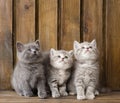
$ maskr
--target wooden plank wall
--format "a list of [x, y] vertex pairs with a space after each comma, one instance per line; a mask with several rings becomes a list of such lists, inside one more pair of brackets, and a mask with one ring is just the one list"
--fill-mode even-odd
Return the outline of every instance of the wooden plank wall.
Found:
[[107, 71], [106, 70], [107, 75], [107, 84], [114, 89], [120, 90], [120, 18], [119, 20], [120, 14], [120, 0], [107, 0], [106, 3], [106, 48], [107, 46], [106, 51], [106, 59], [107, 63], [106, 61], [107, 67], [106, 65]]
[[10, 82], [10, 78], [16, 61], [16, 41], [20, 41], [24, 43], [31, 42], [37, 39], [40, 40], [42, 50], [45, 51], [50, 49], [50, 48], [70, 50], [73, 48], [73, 41], [76, 40], [80, 42], [85, 41], [90, 41], [93, 39], [97, 40], [98, 47], [100, 51], [100, 63], [101, 67], [100, 71], [100, 84], [111, 87], [114, 90], [120, 90], [120, 81], [119, 83], [120, 77], [119, 75], [120, 71], [120, 22], [120, 0], [63, 0], [0, 0], [0, 90], [9, 89], [11, 88]]
[[39, 39], [41, 43], [42, 49], [43, 50], [50, 50], [48, 49], [53, 48], [57, 49], [57, 44], [58, 46], [57, 41], [57, 30], [58, 26], [57, 28], [58, 22], [57, 23], [58, 14], [57, 16], [58, 6], [58, 0], [39, 0], [39, 7], [38, 5], [39, 9], [39, 13], [38, 11], [39, 15], [38, 14], [39, 18], [39, 26], [38, 24], [39, 28]]
[[59, 44], [60, 49], [63, 49], [68, 50], [72, 49], [73, 45], [73, 41], [75, 40], [80, 41], [80, 0], [61, 0], [61, 16], [60, 21], [61, 19], [60, 31], [59, 38], [59, 42], [60, 46]]
[[0, 89], [10, 89], [11, 85], [10, 87], [10, 80], [11, 74], [13, 70], [13, 55], [12, 51], [13, 53], [12, 48], [12, 0], [0, 0]]

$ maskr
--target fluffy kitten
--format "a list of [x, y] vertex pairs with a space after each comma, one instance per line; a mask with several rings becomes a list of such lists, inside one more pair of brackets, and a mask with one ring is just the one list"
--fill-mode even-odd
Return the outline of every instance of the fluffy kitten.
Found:
[[71, 94], [73, 94], [77, 93], [77, 99], [83, 100], [84, 99], [93, 99], [95, 98], [95, 94], [98, 94], [98, 91], [96, 91], [97, 85], [98, 87], [99, 75], [99, 69], [98, 54], [99, 54], [98, 51], [96, 44], [96, 40], [91, 41], [93, 42], [87, 42], [79, 43], [76, 41], [74, 41], [74, 54], [76, 61], [75, 61], [73, 74], [70, 82], [68, 86], [68, 89]]
[[45, 88], [45, 81], [44, 70], [44, 66], [42, 64], [43, 60], [43, 56], [41, 51], [40, 49], [40, 45], [38, 40], [32, 43], [24, 44], [23, 44], [19, 42], [17, 42], [17, 53], [18, 61], [14, 70], [14, 72], [12, 78], [12, 85], [15, 90], [19, 95], [28, 97], [33, 96], [33, 90], [36, 89], [37, 89], [38, 95], [41, 98], [45, 98], [47, 96]]
[[61, 50], [57, 50], [51, 49], [50, 52], [50, 65], [49, 63], [47, 70], [48, 68], [47, 73], [47, 78], [48, 84], [50, 88], [52, 95], [53, 98], [56, 98], [62, 96], [66, 96], [69, 94], [66, 91], [66, 83], [71, 73], [71, 68], [73, 64], [73, 60], [72, 55], [73, 57], [73, 52], [72, 50], [68, 52], [69, 51]]

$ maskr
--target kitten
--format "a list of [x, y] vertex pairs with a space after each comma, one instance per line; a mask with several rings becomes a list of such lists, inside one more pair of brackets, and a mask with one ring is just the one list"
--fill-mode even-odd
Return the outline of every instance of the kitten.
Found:
[[28, 97], [33, 96], [33, 90], [36, 89], [37, 89], [38, 95], [41, 98], [45, 98], [47, 96], [45, 88], [45, 80], [44, 71], [44, 67], [42, 63], [43, 61], [43, 57], [42, 53], [40, 49], [40, 45], [38, 40], [32, 43], [24, 44], [23, 44], [19, 42], [18, 41], [16, 45], [17, 47], [17, 53], [18, 61], [14, 70], [12, 77], [12, 85], [15, 90], [19, 95]]
[[72, 94], [77, 94], [77, 99], [83, 100], [84, 99], [94, 99], [96, 94], [97, 96], [99, 93], [96, 89], [98, 85], [99, 77], [99, 69], [98, 54], [99, 54], [96, 44], [96, 40], [91, 41], [93, 42], [87, 42], [79, 43], [76, 41], [74, 41], [74, 55], [76, 60], [74, 65], [74, 69], [72, 77], [68, 85], [68, 89], [71, 95]]
[[68, 52], [69, 51], [61, 50], [57, 50], [51, 49], [50, 52], [50, 65], [49, 63], [47, 70], [48, 68], [47, 73], [47, 78], [48, 84], [50, 88], [52, 95], [53, 98], [57, 98], [61, 96], [66, 96], [69, 94], [66, 91], [66, 83], [68, 79], [70, 76], [71, 72], [71, 68], [73, 64], [73, 60], [72, 55], [73, 57], [73, 52], [72, 50]]

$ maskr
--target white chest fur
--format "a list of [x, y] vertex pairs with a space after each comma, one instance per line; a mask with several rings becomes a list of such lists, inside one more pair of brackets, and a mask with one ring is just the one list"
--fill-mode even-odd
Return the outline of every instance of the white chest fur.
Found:
[[64, 70], [60, 70], [58, 74], [59, 75], [58, 78], [59, 76], [58, 84], [61, 85], [65, 83], [69, 76], [69, 74], [66, 74], [68, 73]]
[[88, 86], [88, 83], [92, 80], [97, 80], [98, 78], [99, 72], [98, 74], [99, 70], [97, 65], [83, 64], [77, 64], [76, 67], [77, 71], [76, 69], [76, 78], [79, 78], [83, 80], [86, 86], [87, 84]]

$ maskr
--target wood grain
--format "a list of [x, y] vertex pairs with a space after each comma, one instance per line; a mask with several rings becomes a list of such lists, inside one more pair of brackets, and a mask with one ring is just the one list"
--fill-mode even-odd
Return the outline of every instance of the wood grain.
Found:
[[61, 0], [61, 32], [60, 36], [59, 40], [60, 38], [60, 44], [59, 42], [60, 46], [60, 49], [70, 50], [73, 49], [73, 41], [75, 40], [80, 41], [80, 0]]
[[52, 99], [54, 98], [49, 97], [46, 99], [41, 99], [36, 96], [37, 97], [25, 97], [27, 98], [17, 95], [15, 92], [11, 91], [0, 91], [0, 103], [120, 103], [120, 92], [116, 93], [118, 92], [114, 92], [107, 94], [101, 94], [98, 96], [93, 100], [85, 100], [81, 101], [76, 99], [76, 96], [73, 96], [61, 97], [57, 99]]
[[57, 49], [57, 11], [58, 3], [57, 5], [58, 0], [39, 0], [39, 38], [41, 45], [42, 50], [50, 50], [48, 49], [53, 48]]
[[101, 65], [100, 74], [101, 72], [100, 79], [100, 84], [106, 85], [110, 86], [113, 90], [120, 90], [120, 75], [119, 77], [120, 71], [120, 18], [119, 20], [120, 14], [120, 0], [91, 0], [93, 1], [87, 0], [0, 0], [0, 89], [11, 89], [10, 82], [10, 77], [13, 71], [13, 64], [16, 60], [16, 51], [15, 44], [16, 46], [16, 41], [20, 41], [24, 43], [32, 42], [36, 39], [39, 39], [41, 43], [41, 48], [44, 50], [49, 50], [50, 48], [70, 50], [73, 49], [73, 41], [76, 40], [81, 42], [84, 41], [91, 41], [95, 38], [97, 40], [98, 48], [100, 52], [100, 67]]
[[15, 13], [15, 28], [16, 26], [15, 30], [16, 28], [15, 32], [16, 36], [16, 41], [20, 41], [24, 43], [30, 42], [35, 40], [35, 0], [15, 0], [14, 6], [16, 7], [14, 9]]
[[10, 81], [11, 76], [13, 69], [13, 59], [12, 55], [13, 57], [12, 50], [12, 0], [0, 0], [0, 90], [3, 89], [9, 89], [11, 88]]
[[[100, 84], [103, 84], [104, 85], [106, 81], [105, 82], [105, 77], [104, 72], [105, 72], [104, 68], [105, 70], [103, 63], [104, 65], [104, 50], [105, 48], [103, 42], [104, 41], [102, 27], [103, 29], [103, 10], [102, 12], [103, 8], [102, 10], [103, 6], [103, 1], [101, 0], [92, 0], [92, 2], [89, 0], [84, 0], [83, 3], [83, 27], [82, 25], [83, 29], [82, 27], [83, 33], [83, 41], [93, 41], [91, 40], [96, 39], [99, 51], [100, 51]], [[101, 80], [104, 79], [104, 82]]]
[[106, 52], [107, 56], [106, 60], [107, 62], [107, 68], [106, 75], [107, 73], [108, 84], [112, 89], [116, 90], [120, 90], [120, 18], [119, 20], [120, 16], [120, 0], [107, 0], [106, 5], [107, 3], [106, 8], [107, 13], [106, 16], [106, 33], [107, 37], [106, 40], [107, 44], [107, 48]]

